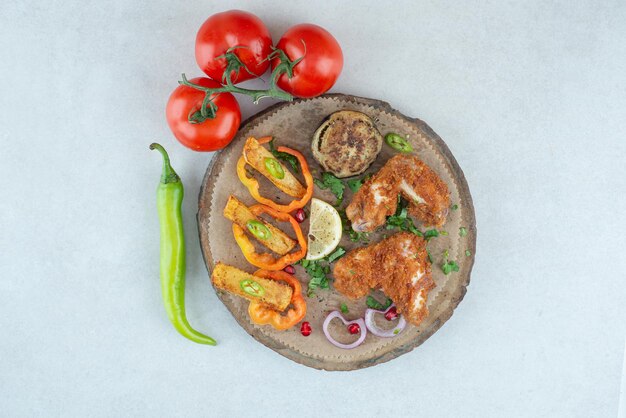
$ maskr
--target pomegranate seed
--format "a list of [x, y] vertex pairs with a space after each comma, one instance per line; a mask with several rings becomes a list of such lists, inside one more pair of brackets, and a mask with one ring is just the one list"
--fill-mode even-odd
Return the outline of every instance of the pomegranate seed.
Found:
[[306, 215], [303, 209], [301, 208], [295, 212], [294, 217], [298, 223], [302, 223], [306, 219]]
[[312, 331], [312, 329], [309, 322], [303, 322], [301, 326], [301, 334], [306, 337], [310, 335]]
[[353, 323], [348, 326], [348, 330], [350, 334], [358, 334], [360, 331], [360, 327], [358, 324], [354, 323]]
[[295, 273], [295, 269], [292, 265], [288, 265], [282, 270], [285, 272], [291, 275], [294, 275]]
[[397, 318], [398, 314], [397, 313], [396, 307], [392, 307], [386, 314], [385, 312], [385, 317], [388, 321], [392, 321], [392, 320]]

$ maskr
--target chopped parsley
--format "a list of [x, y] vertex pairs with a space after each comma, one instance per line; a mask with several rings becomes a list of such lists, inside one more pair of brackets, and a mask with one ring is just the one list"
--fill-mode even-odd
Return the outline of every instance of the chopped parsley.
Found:
[[371, 176], [372, 175], [368, 174], [359, 179], [355, 179], [347, 180], [347, 184], [350, 189], [353, 193], [355, 193], [360, 189], [364, 182], [368, 180]]
[[439, 234], [442, 236], [447, 236], [448, 234], [448, 232], [444, 230], [440, 230], [442, 231], [439, 231]]
[[350, 189], [353, 193], [355, 193], [359, 190], [363, 183], [362, 183], [361, 179], [352, 179], [347, 181], [347, 184]]
[[366, 300], [366, 304], [369, 308], [382, 311], [386, 310], [393, 303], [391, 299], [387, 298], [384, 305], [382, 304], [372, 296], [368, 296]]
[[331, 263], [345, 255], [346, 253], [345, 249], [341, 247], [337, 247], [337, 249], [329, 255], [326, 258], [329, 263]]
[[366, 243], [369, 242], [369, 233], [365, 232], [357, 232], [353, 230], [350, 228], [349, 232], [350, 240], [353, 242], [362, 242]]
[[428, 258], [431, 264], [434, 264], [434, 261], [432, 256], [429, 250], [427, 250]]
[[347, 305], [344, 303], [342, 303], [340, 307], [341, 312], [345, 314], [349, 312]]
[[303, 259], [298, 262], [305, 269], [306, 273], [310, 276], [310, 280], [308, 284], [307, 296], [311, 297], [314, 293], [315, 290], [319, 288], [324, 289], [329, 289], [329, 282], [328, 277], [325, 275], [330, 272], [329, 267], [322, 264], [320, 260], [312, 261]]
[[452, 205], [451, 209], [453, 210], [457, 210], [459, 208], [458, 204], [453, 204], [455, 205]]
[[471, 256], [471, 252], [470, 250], [466, 250], [465, 253], [466, 257], [467, 257]]
[[454, 271], [454, 272], [458, 272], [460, 268], [456, 261], [452, 260], [448, 260], [449, 255], [449, 251], [445, 250], [443, 254], [443, 263], [441, 267], [445, 275], [447, 275]]
[[314, 179], [314, 183], [321, 189], [328, 189], [334, 194], [337, 199], [335, 206], [339, 206], [343, 201], [343, 197], [345, 189], [345, 184], [339, 179], [332, 174], [328, 172], [324, 172], [322, 175], [322, 179]]
[[424, 236], [420, 230], [414, 224], [412, 219], [408, 217], [408, 202], [400, 195], [398, 195], [398, 202], [395, 214], [391, 216], [387, 217], [386, 224], [385, 228], [389, 230], [398, 228], [402, 231], [408, 231], [415, 234], [419, 236]]
[[438, 230], [434, 229], [432, 229], [424, 232], [423, 235], [424, 237], [427, 241], [435, 237], [439, 237], [440, 234]]
[[279, 151], [275, 148], [274, 139], [272, 139], [269, 143], [271, 153], [277, 158], [290, 164], [292, 168], [295, 173], [299, 173], [299, 163], [296, 157], [288, 153]]
[[342, 247], [338, 247], [333, 253], [323, 259], [314, 261], [303, 259], [297, 263], [303, 267], [310, 278], [308, 285], [307, 294], [308, 298], [316, 294], [313, 292], [317, 289], [328, 289], [330, 288], [328, 275], [331, 271], [329, 264], [343, 256], [347, 252]]
[[467, 234], [467, 229], [464, 227], [460, 227], [459, 230], [459, 234], [461, 237], [465, 237]]

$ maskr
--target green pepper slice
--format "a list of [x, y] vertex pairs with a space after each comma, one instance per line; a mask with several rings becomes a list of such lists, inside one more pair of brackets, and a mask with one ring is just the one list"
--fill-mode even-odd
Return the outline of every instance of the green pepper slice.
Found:
[[391, 147], [396, 150], [404, 153], [408, 153], [413, 151], [412, 147], [407, 140], [400, 135], [395, 133], [388, 133], [385, 137], [386, 143]]
[[246, 223], [247, 229], [257, 238], [261, 240], [268, 240], [271, 236], [271, 231], [261, 222], [257, 220], [251, 220]]
[[260, 297], [264, 295], [265, 291], [263, 287], [257, 282], [253, 280], [249, 279], [245, 279], [240, 282], [240, 287], [245, 293], [255, 297]]
[[264, 164], [266, 168], [272, 176], [278, 179], [282, 179], [285, 177], [285, 173], [283, 168], [279, 162], [276, 159], [268, 157], [264, 159]]

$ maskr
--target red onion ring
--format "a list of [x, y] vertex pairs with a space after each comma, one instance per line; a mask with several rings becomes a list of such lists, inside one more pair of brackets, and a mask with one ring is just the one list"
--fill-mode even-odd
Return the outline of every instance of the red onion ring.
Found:
[[366, 311], [364, 316], [366, 325], [368, 330], [373, 334], [379, 337], [388, 338], [394, 337], [403, 331], [406, 326], [406, 321], [402, 315], [399, 315], [399, 320], [397, 325], [393, 329], [385, 330], [381, 329], [375, 324], [374, 319], [374, 315], [377, 313], [386, 314], [396, 304], [393, 304], [384, 311], [377, 310], [369, 308]]
[[[365, 323], [363, 319], [361, 318], [351, 321], [347, 321], [339, 311], [333, 311], [328, 315], [323, 324], [323, 331], [327, 339], [334, 345], [339, 348], [346, 349], [352, 349], [358, 346], [365, 340], [367, 333], [367, 328]], [[345, 326], [355, 323], [359, 325], [360, 329], [360, 337], [354, 342], [350, 344], [344, 344], [339, 342], [332, 338], [328, 330], [328, 327], [333, 318], [338, 318], [342, 321]]]

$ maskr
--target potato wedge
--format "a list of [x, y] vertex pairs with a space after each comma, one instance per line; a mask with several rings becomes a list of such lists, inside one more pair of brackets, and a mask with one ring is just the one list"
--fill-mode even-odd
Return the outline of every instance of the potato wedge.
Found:
[[[282, 191], [292, 197], [299, 198], [303, 197], [306, 192], [306, 190], [295, 177], [291, 172], [266, 149], [254, 138], [250, 137], [246, 142], [243, 151], [243, 155], [247, 163], [268, 179]], [[285, 176], [281, 179], [275, 177], [271, 174], [266, 166], [266, 159], [271, 159], [281, 167]]]
[[258, 301], [280, 312], [285, 310], [288, 306], [292, 298], [293, 290], [289, 285], [273, 280], [263, 278], [252, 275], [235, 267], [218, 262], [215, 267], [212, 273], [212, 282], [216, 288], [220, 289], [252, 301]]
[[257, 241], [272, 251], [280, 255], [284, 255], [290, 252], [296, 246], [296, 241], [291, 238], [278, 228], [253, 214], [246, 205], [231, 195], [228, 200], [223, 213], [226, 218], [238, 225], [247, 231], [247, 223], [252, 220], [260, 221], [268, 228], [271, 233], [267, 239], [260, 239], [254, 235], [252, 235]]

